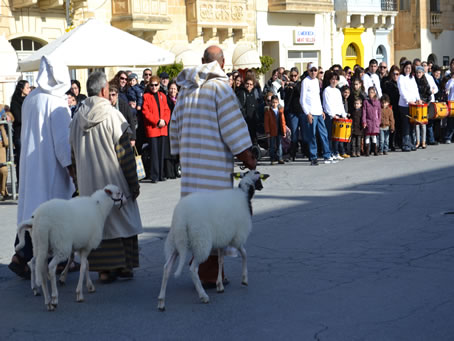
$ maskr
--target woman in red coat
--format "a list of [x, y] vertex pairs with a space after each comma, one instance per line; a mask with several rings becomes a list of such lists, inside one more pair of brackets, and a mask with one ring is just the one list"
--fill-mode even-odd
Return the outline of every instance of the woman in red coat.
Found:
[[170, 110], [167, 103], [167, 98], [165, 94], [159, 91], [160, 83], [160, 78], [156, 76], [153, 76], [147, 86], [146, 92], [143, 97], [143, 106], [142, 111], [143, 115], [145, 132], [151, 153], [150, 178], [152, 183], [156, 183], [158, 181], [166, 181], [163, 170], [164, 162], [164, 154], [166, 139], [168, 139], [168, 124], [170, 120]]

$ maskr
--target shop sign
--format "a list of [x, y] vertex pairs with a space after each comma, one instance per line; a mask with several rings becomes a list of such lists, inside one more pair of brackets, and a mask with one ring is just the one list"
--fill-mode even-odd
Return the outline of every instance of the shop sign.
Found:
[[316, 37], [315, 30], [311, 29], [297, 29], [299, 30], [294, 30], [294, 43], [297, 44], [314, 44], [315, 42]]

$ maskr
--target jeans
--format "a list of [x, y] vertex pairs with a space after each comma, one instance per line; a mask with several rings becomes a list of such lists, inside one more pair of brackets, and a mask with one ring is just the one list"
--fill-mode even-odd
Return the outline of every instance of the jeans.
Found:
[[270, 157], [271, 161], [277, 161], [282, 160], [282, 152], [281, 137], [279, 134], [278, 136], [272, 137], [270, 137], [270, 148], [269, 153], [270, 151]]
[[298, 141], [299, 135], [299, 131], [301, 131], [301, 135], [303, 135], [304, 127], [304, 119], [303, 114], [299, 115], [291, 113], [289, 114], [290, 122], [289, 122], [291, 133], [291, 142], [293, 143], [297, 143]]
[[328, 133], [325, 124], [325, 122], [322, 115], [314, 115], [312, 124], [308, 124], [307, 115], [304, 121], [305, 129], [305, 136], [309, 145], [310, 160], [317, 160], [317, 132], [319, 133], [322, 145], [323, 145], [323, 157], [328, 160], [331, 156], [331, 153], [328, 140]]
[[400, 106], [399, 105], [400, 117], [402, 132], [402, 150], [410, 150], [415, 147], [413, 145], [412, 135], [411, 131], [412, 131], [410, 122], [408, 117], [409, 113], [409, 108]]
[[389, 127], [384, 129], [382, 128], [380, 128], [379, 147], [379, 151], [382, 152], [388, 152], [389, 148], [389, 140], [390, 132]]
[[446, 132], [444, 137], [444, 141], [451, 141], [454, 133], [454, 118], [450, 117], [447, 118], [447, 123]]
[[333, 155], [343, 155], [345, 154], [344, 143], [345, 142], [336, 141], [332, 141], [333, 153]]
[[[331, 152], [332, 151], [334, 150], [334, 144], [332, 140], [332, 127], [333, 119], [331, 116], [327, 115], [325, 117], [325, 124], [328, 136], [328, 141]], [[334, 154], [336, 154], [336, 152], [331, 153]]]
[[414, 128], [416, 137], [416, 143], [425, 145], [426, 143], [426, 125], [420, 125], [416, 124]]

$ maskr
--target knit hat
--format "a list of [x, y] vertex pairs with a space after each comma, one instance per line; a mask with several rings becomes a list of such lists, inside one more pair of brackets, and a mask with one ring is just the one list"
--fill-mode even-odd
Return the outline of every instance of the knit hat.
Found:
[[137, 74], [133, 73], [131, 73], [128, 77], [129, 80], [134, 79], [138, 80], [138, 78]]
[[167, 79], [169, 78], [169, 74], [166, 72], [161, 72], [159, 76], [161, 79]]
[[424, 73], [425, 71], [423, 66], [417, 66], [415, 69], [416, 72], [420, 71]]

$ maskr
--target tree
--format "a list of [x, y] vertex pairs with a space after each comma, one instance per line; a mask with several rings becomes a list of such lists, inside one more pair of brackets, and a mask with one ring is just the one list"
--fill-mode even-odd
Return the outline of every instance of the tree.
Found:
[[158, 69], [157, 73], [158, 77], [162, 72], [166, 72], [171, 80], [177, 77], [178, 74], [183, 70], [184, 66], [182, 62], [179, 63], [175, 62], [173, 64], [160, 66]]
[[256, 69], [256, 74], [259, 75], [264, 75], [270, 70], [272, 65], [274, 62], [274, 58], [270, 57], [271, 56], [263, 55], [265, 56], [260, 56], [261, 66], [260, 68]]

